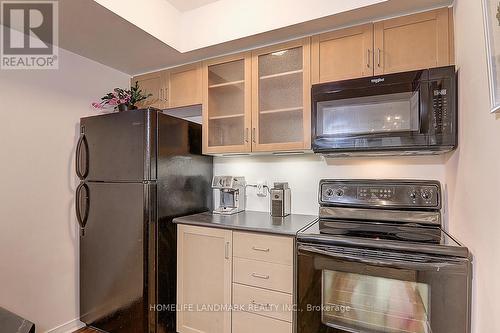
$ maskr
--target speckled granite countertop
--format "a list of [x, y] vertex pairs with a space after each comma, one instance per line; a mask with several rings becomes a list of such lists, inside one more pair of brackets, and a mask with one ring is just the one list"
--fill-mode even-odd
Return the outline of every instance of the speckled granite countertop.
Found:
[[299, 230], [310, 224], [316, 220], [317, 216], [308, 215], [292, 214], [285, 217], [272, 217], [268, 212], [245, 211], [231, 215], [221, 215], [208, 212], [192, 215], [176, 218], [173, 221], [174, 223], [227, 229], [258, 232], [273, 234], [295, 236]]

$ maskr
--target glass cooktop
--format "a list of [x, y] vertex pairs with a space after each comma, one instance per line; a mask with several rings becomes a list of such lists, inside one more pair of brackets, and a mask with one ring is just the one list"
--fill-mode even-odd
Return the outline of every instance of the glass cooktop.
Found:
[[315, 223], [298, 233], [297, 237], [299, 242], [316, 242], [324, 244], [382, 248], [413, 252], [418, 252], [438, 254], [446, 254], [464, 256], [468, 255], [468, 250], [460, 244], [439, 227], [427, 226], [418, 226], [405, 224], [391, 223], [362, 222], [325, 219], [320, 219]]

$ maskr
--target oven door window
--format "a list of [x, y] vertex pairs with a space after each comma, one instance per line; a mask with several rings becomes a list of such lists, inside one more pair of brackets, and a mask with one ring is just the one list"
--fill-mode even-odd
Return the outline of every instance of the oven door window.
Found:
[[323, 101], [317, 102], [317, 122], [316, 127], [318, 136], [343, 136], [398, 132], [412, 132], [419, 131], [420, 126], [419, 91], [397, 93], [382, 95], [378, 95], [344, 99]]
[[322, 273], [322, 323], [331, 327], [358, 327], [375, 332], [391, 332], [428, 333], [430, 325], [429, 311], [430, 303], [430, 286], [423, 283], [393, 279], [389, 278], [328, 270], [324, 269]]

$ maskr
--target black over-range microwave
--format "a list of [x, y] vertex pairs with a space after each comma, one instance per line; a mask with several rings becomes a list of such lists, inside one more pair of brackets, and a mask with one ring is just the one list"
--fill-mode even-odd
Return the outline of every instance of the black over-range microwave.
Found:
[[455, 66], [444, 67], [355, 79], [314, 85], [312, 89], [312, 147], [314, 152], [332, 156], [437, 154], [455, 149], [457, 145], [457, 83]]

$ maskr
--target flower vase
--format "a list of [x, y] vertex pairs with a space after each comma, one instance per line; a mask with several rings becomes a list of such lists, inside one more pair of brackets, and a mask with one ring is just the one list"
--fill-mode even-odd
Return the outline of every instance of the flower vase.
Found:
[[122, 103], [117, 106], [119, 112], [133, 110], [137, 109], [138, 108], [134, 105], [133, 105]]

